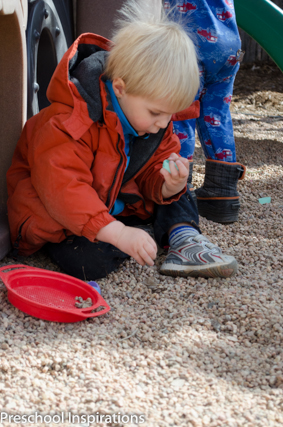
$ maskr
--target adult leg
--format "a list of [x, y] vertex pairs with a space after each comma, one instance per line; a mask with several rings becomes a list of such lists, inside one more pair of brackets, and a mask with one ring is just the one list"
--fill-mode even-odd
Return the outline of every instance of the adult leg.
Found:
[[244, 178], [245, 167], [236, 161], [236, 154], [230, 106], [235, 76], [239, 66], [237, 62], [233, 67], [227, 64], [220, 71], [218, 75], [218, 79], [212, 83], [207, 85], [201, 100], [201, 107], [200, 116], [197, 120], [197, 127], [199, 138], [207, 158], [205, 172], [205, 178], [203, 186], [196, 190], [196, 194], [198, 203], [199, 214], [214, 222], [225, 223], [230, 223], [238, 220], [238, 216], [240, 207], [237, 185], [238, 180]]
[[206, 158], [215, 160], [219, 160], [227, 162], [236, 162], [236, 152], [232, 120], [230, 110], [230, 106], [233, 90], [234, 81], [239, 64], [234, 67], [229, 68], [225, 66], [223, 70], [211, 81], [206, 82], [200, 100], [200, 115], [197, 121], [197, 129], [200, 141], [205, 154]]
[[[197, 129], [204, 152], [207, 159], [204, 186], [196, 191], [200, 215], [216, 222], [232, 222], [237, 220], [240, 206], [237, 185], [238, 178], [243, 177], [243, 167], [236, 163], [236, 154], [231, 115], [229, 107], [233, 90], [233, 85], [241, 57], [241, 43], [237, 27], [233, 1], [221, 0], [210, 2], [203, 0], [197, 2], [191, 9], [183, 6], [174, 0], [168, 0], [172, 6], [176, 5], [173, 13], [177, 19], [184, 17], [183, 22], [190, 22], [190, 28], [194, 33], [200, 61], [200, 67], [201, 85], [199, 97], [201, 105], [200, 117], [197, 121]], [[192, 132], [187, 132], [190, 122], [176, 125], [182, 138], [190, 135], [190, 139], [186, 138], [182, 142], [182, 155], [192, 156], [194, 147], [192, 143], [194, 135], [194, 124], [191, 125]]]
[[194, 151], [195, 147], [195, 134], [196, 122], [195, 118], [190, 120], [176, 121], [173, 124], [174, 128], [174, 132], [178, 137], [180, 141], [181, 145], [181, 149], [180, 152], [181, 156], [190, 160], [194, 159], [193, 158]]
[[[190, 168], [188, 180], [188, 189], [197, 205], [197, 200], [194, 188], [192, 184], [193, 166], [193, 158], [195, 147], [195, 139], [196, 123], [196, 119], [190, 119], [192, 120], [175, 121], [173, 122], [174, 132], [179, 138], [181, 145], [180, 155], [190, 161]], [[198, 101], [202, 93], [204, 81], [203, 80], [203, 69], [201, 65], [199, 65], [200, 69], [200, 87], [197, 95], [195, 99]]]
[[[200, 215], [215, 222], [226, 223], [237, 221], [240, 207], [237, 185], [238, 180], [244, 177], [244, 167], [236, 161], [236, 153], [232, 121], [230, 111], [230, 105], [235, 77], [239, 67], [239, 63], [242, 58], [241, 43], [237, 27], [233, 2], [221, 1], [218, 8], [210, 7], [214, 17], [211, 23], [215, 30], [213, 34], [217, 35], [212, 46], [213, 61], [208, 51], [203, 53], [203, 59], [205, 67], [205, 79], [204, 88], [201, 98], [201, 107], [200, 116], [197, 122], [198, 135], [207, 158], [204, 185], [196, 191]], [[201, 30], [198, 34], [204, 34]], [[205, 42], [206, 48], [209, 45]]]

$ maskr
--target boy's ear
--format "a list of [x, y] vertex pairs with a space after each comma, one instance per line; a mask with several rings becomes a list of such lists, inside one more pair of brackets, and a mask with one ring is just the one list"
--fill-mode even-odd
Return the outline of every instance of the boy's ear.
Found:
[[124, 80], [120, 78], [115, 78], [112, 82], [112, 86], [115, 94], [117, 98], [121, 98], [126, 92], [126, 86]]

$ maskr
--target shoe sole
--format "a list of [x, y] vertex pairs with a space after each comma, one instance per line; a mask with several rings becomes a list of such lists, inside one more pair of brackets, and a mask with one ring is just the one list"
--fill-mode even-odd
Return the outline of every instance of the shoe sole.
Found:
[[206, 200], [197, 198], [197, 203], [199, 215], [217, 223], [224, 223], [222, 224], [232, 223], [238, 221], [238, 216], [240, 208], [240, 203], [238, 199], [230, 200], [224, 200], [208, 199]]
[[167, 266], [163, 270], [161, 266], [160, 272], [161, 274], [170, 276], [179, 277], [193, 277], [214, 278], [218, 277], [223, 278], [228, 278], [237, 273], [238, 269], [238, 265], [235, 259], [228, 264], [218, 263], [206, 265], [194, 266], [185, 266], [171, 263], [166, 265]]

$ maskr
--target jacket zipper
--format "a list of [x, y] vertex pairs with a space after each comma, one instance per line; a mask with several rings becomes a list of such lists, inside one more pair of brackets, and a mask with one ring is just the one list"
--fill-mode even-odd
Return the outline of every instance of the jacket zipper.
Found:
[[[123, 185], [128, 182], [135, 177], [138, 173], [145, 165], [149, 160], [151, 157], [150, 155], [144, 162], [142, 165], [140, 165], [139, 169], [135, 171], [134, 172], [131, 176], [128, 176], [126, 180], [122, 182], [122, 186]], [[164, 129], [163, 128], [163, 132], [155, 149], [155, 151], [156, 151], [162, 142], [164, 134], [165, 134], [169, 125]]]
[[123, 156], [119, 148], [120, 139], [120, 135], [118, 135], [118, 140], [116, 145], [118, 153], [120, 154], [120, 161], [115, 173], [115, 175], [111, 186], [109, 190], [107, 198], [106, 205], [109, 209], [110, 211], [110, 200], [111, 192], [115, 184], [118, 173], [119, 170], [123, 162]]
[[[116, 170], [115, 176], [111, 186], [109, 190], [107, 198], [106, 205], [109, 209], [113, 207], [109, 207], [111, 192], [112, 190], [116, 181], [117, 175], [120, 168], [123, 162], [123, 157], [121, 152], [119, 148], [120, 136], [119, 134], [117, 144], [116, 146], [121, 158], [121, 160]], [[132, 176], [128, 177], [126, 181], [122, 182], [121, 187], [127, 182], [133, 179], [144, 166], [148, 161], [150, 159], [147, 159], [144, 163], [138, 170], [136, 170]], [[163, 137], [169, 125], [163, 130], [163, 131], [156, 148], [157, 149], [161, 143], [163, 139]], [[152, 214], [150, 213], [145, 209], [146, 212], [150, 215]], [[144, 206], [145, 208], [145, 203], [143, 199], [142, 198]]]

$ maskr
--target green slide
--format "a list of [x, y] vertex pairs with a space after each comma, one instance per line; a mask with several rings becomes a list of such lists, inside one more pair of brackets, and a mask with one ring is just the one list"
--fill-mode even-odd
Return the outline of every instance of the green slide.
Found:
[[264, 49], [283, 72], [283, 10], [269, 0], [234, 0], [236, 16], [238, 26], [242, 29], [249, 35]]

